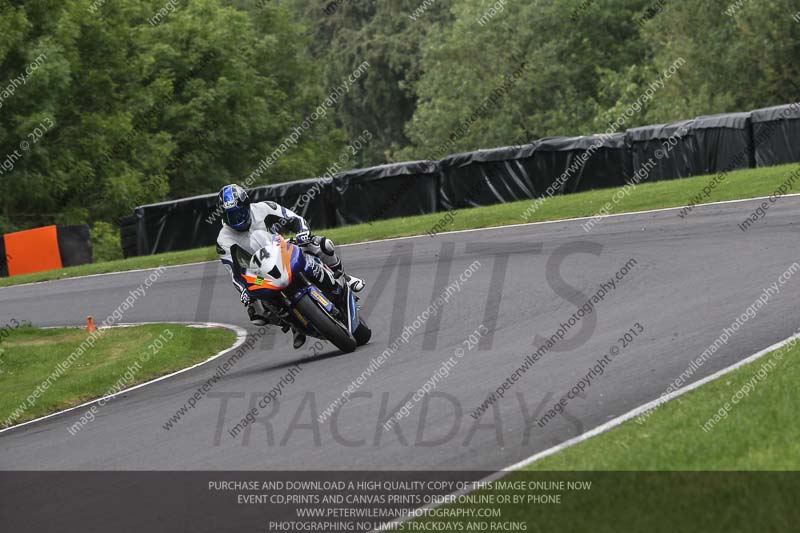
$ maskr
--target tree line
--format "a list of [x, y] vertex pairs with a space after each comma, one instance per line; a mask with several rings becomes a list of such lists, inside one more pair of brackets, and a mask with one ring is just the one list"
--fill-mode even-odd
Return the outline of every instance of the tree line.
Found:
[[0, 0], [0, 233], [48, 224], [89, 223], [100, 241], [111, 239], [120, 218], [137, 205], [216, 191], [222, 184], [255, 176], [253, 186], [321, 175], [353, 140], [368, 130], [372, 139], [348, 163], [354, 167], [441, 156], [448, 153], [526, 142], [548, 136], [602, 133], [633, 107], [624, 127], [684, 119], [698, 115], [749, 109], [796, 101], [800, 82], [800, 16], [794, 0], [765, 0], [729, 3], [706, 0], [143, 0]]

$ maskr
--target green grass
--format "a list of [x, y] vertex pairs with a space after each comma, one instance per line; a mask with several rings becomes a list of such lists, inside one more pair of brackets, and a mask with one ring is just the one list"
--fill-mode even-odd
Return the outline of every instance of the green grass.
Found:
[[[797, 385], [800, 381], [800, 343], [777, 351], [682, 396], [658, 408], [641, 424], [635, 420], [629, 421], [614, 429], [533, 464], [529, 469], [533, 471], [644, 470], [696, 470], [773, 471], [800, 470], [800, 425], [797, 421], [800, 403]], [[731, 411], [708, 432], [700, 428], [752, 378], [762, 365], [769, 361], [775, 361], [778, 367], [769, 371], [766, 378], [756, 384], [753, 392], [732, 407]]]
[[[580, 492], [562, 491], [562, 503], [545, 505], [501, 505], [502, 519], [528, 523], [528, 531], [696, 531], [713, 532], [754, 530], [765, 531], [795, 530], [800, 511], [796, 504], [797, 472], [800, 468], [800, 425], [797, 420], [800, 403], [797, 386], [800, 379], [800, 342], [783, 348], [659, 407], [642, 423], [631, 420], [609, 431], [539, 461], [506, 477], [504, 481], [580, 480], [593, 482], [591, 490]], [[707, 431], [701, 427], [721, 409], [728, 414]], [[749, 381], [752, 390], [735, 404], [731, 400]], [[478, 494], [510, 494], [492, 486]], [[461, 507], [488, 507], [463, 501]], [[723, 410], [727, 401], [732, 408]]]
[[[196, 249], [80, 266], [45, 272], [0, 279], [0, 287], [17, 284], [102, 273], [184, 264], [216, 259], [214, 246]], [[689, 178], [640, 184], [617, 205], [614, 212], [632, 212], [658, 208], [684, 206], [709, 183], [709, 175]], [[341, 245], [366, 241], [425, 234], [441, 221], [444, 213], [386, 220], [320, 231]], [[749, 198], [771, 195], [798, 166], [794, 164], [768, 168], [743, 170], [730, 173], [713, 191], [707, 202]], [[595, 215], [609, 201], [618, 189], [601, 189], [581, 193], [559, 196], [547, 200], [527, 221], [536, 222]], [[522, 223], [526, 221], [522, 216], [532, 201], [526, 201], [460, 210], [442, 231], [472, 229]]]
[[170, 252], [156, 255], [136, 257], [105, 262], [95, 263], [36, 273], [0, 278], [0, 287], [9, 286], [27, 283], [114, 272], [118, 272], [141, 269], [156, 268], [160, 266], [170, 266], [211, 260], [217, 258], [214, 247], [205, 247], [197, 249], [175, 252]]
[[[113, 328], [103, 331], [93, 347], [86, 349], [59, 377], [52, 379], [39, 398], [29, 405], [28, 398], [89, 336], [85, 330], [72, 328], [45, 329], [23, 326], [11, 331], [0, 345], [0, 427], [16, 424], [103, 396], [122, 378], [122, 389], [195, 364], [232, 345], [235, 339], [235, 332], [220, 328], [191, 328], [183, 325], [167, 324], [156, 324], [124, 328]], [[12, 424], [6, 423], [14, 411], [24, 403], [25, 407], [23, 415], [15, 417]], [[164, 347], [151, 346], [159, 338]]]

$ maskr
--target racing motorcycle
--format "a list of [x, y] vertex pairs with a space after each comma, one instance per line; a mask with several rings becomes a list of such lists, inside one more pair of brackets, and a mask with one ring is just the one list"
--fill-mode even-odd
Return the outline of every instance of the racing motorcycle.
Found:
[[[280, 235], [263, 231], [252, 235], [258, 247], [242, 273], [251, 295], [259, 300], [284, 320], [308, 336], [329, 341], [342, 351], [348, 353], [355, 351], [356, 347], [366, 344], [371, 339], [371, 331], [359, 311], [358, 299], [344, 280], [344, 276], [336, 279], [333, 272], [318, 257], [305, 253], [292, 239], [286, 240]], [[318, 283], [316, 279], [322, 279], [326, 283]]]

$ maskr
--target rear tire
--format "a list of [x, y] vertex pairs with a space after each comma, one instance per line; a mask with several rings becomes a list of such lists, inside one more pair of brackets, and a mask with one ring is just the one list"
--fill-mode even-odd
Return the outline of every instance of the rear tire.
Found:
[[321, 334], [343, 352], [348, 353], [355, 351], [357, 344], [356, 339], [345, 330], [344, 327], [332, 318], [321, 308], [317, 304], [307, 293], [297, 302], [296, 306], [299, 312], [314, 325]]
[[372, 333], [371, 330], [363, 319], [359, 319], [359, 324], [353, 335], [355, 339], [358, 346], [362, 346], [366, 344], [370, 341]]

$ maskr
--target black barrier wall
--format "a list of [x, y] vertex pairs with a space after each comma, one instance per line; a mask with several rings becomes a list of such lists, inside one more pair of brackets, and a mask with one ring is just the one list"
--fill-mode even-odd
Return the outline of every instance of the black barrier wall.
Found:
[[4, 239], [0, 235], [0, 277], [8, 277], [8, 256], [5, 248], [5, 244]]
[[[221, 214], [217, 209], [217, 193], [174, 201], [164, 202], [137, 207], [134, 212], [134, 220], [124, 219], [121, 228], [121, 237], [125, 256], [154, 254], [213, 245], [221, 228]], [[274, 201], [289, 208], [306, 218], [314, 228], [332, 227], [335, 219], [331, 197], [331, 178], [320, 178], [283, 183], [251, 189], [247, 191], [254, 202]], [[131, 226], [135, 227], [136, 239], [131, 239]]]
[[136, 215], [129, 215], [124, 217], [120, 221], [120, 234], [121, 246], [124, 258], [140, 255], [138, 243], [137, 220]]
[[179, 200], [147, 205], [135, 208], [134, 215], [137, 220], [137, 255], [147, 255], [171, 251], [185, 250], [214, 244], [221, 227], [220, 217], [215, 215], [217, 193]]
[[623, 133], [608, 135], [599, 135], [579, 137], [557, 137], [544, 139], [536, 143], [529, 171], [533, 176], [537, 192], [541, 193], [553, 184], [558, 195], [594, 189], [622, 186], [633, 177], [632, 159]]
[[[800, 102], [748, 112], [704, 116], [680, 122], [639, 127], [611, 135], [545, 138], [527, 145], [489, 149], [450, 155], [439, 161], [415, 161], [354, 170], [323, 178], [304, 180], [259, 187], [249, 191], [253, 201], [275, 201], [304, 216], [315, 230], [454, 209], [533, 199], [544, 195], [569, 193], [624, 185], [639, 171], [639, 181], [657, 181], [800, 161]], [[123, 218], [120, 231], [125, 257], [214, 245], [221, 224], [219, 214], [215, 213], [216, 193], [190, 198], [137, 207], [133, 216]]]
[[695, 119], [692, 127], [696, 145], [696, 166], [695, 171], [700, 174], [714, 174], [721, 172], [754, 167], [753, 148], [753, 140], [750, 113], [736, 113], [699, 117]]
[[625, 134], [546, 138], [531, 144], [518, 147], [509, 147], [452, 155], [439, 162], [441, 172], [440, 209], [445, 210], [524, 200], [542, 196], [549, 188], [557, 194], [562, 194], [623, 185], [632, 177], [632, 161], [625, 140]]
[[75, 266], [92, 263], [92, 245], [90, 235], [90, 231], [88, 225], [71, 225], [69, 226], [57, 226], [57, 241], [63, 267]]
[[[341, 226], [345, 225], [371, 222], [376, 220], [432, 213], [436, 211], [439, 182], [439, 172], [437, 163], [433, 161], [415, 161], [373, 167], [349, 171], [337, 175], [333, 183], [333, 201], [335, 212], [335, 225]], [[320, 227], [330, 227], [334, 224], [328, 224]], [[312, 227], [319, 226], [312, 223]]]
[[754, 146], [755, 167], [761, 167], [778, 165], [800, 161], [800, 103], [778, 106], [752, 111], [752, 122]]
[[482, 206], [533, 198], [537, 192], [530, 174], [524, 163], [533, 153], [534, 145], [527, 145], [520, 147], [505, 147], [451, 155], [438, 162], [441, 178], [438, 196], [438, 204], [440, 210]]
[[639, 169], [652, 167], [647, 176], [647, 181], [655, 181], [682, 178], [698, 174], [697, 154], [698, 150], [693, 129], [693, 121], [683, 121], [670, 124], [653, 125], [630, 129], [625, 134], [631, 155], [633, 167], [637, 172]]
[[303, 180], [281, 183], [257, 188], [250, 191], [252, 200], [257, 202], [266, 201], [274, 201], [290, 209], [305, 218], [312, 227], [321, 228], [333, 227], [335, 223], [334, 206], [332, 196], [332, 178], [317, 178], [313, 179]]

